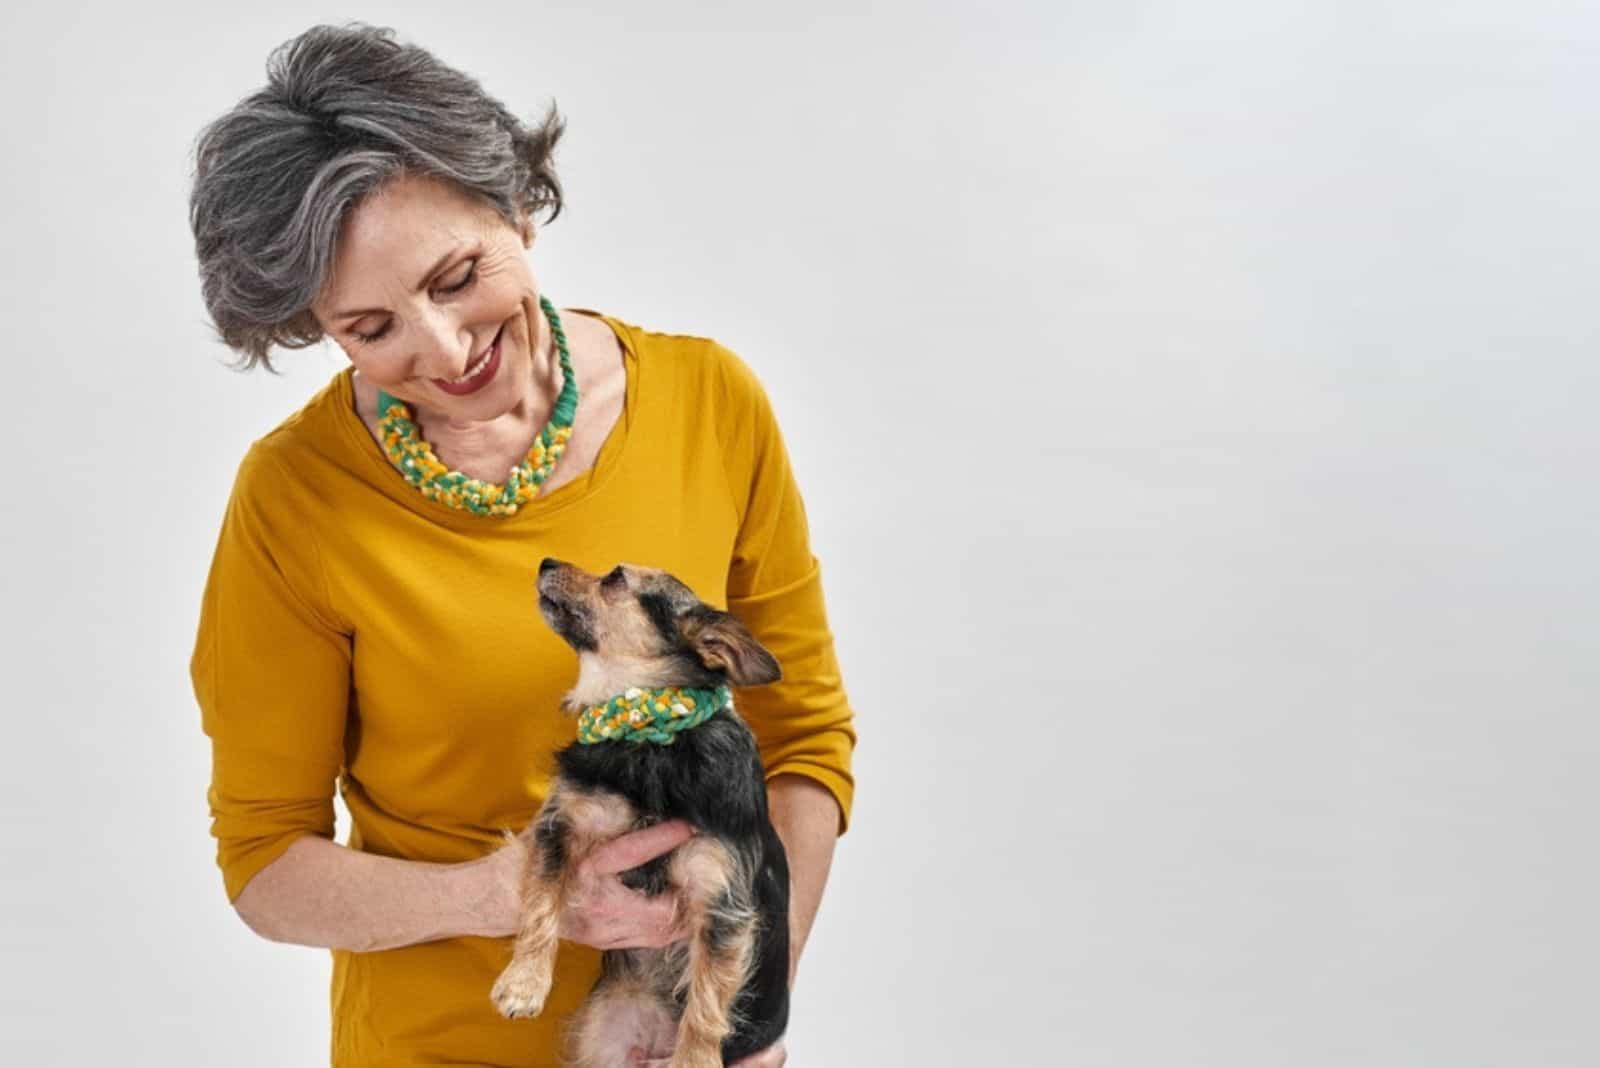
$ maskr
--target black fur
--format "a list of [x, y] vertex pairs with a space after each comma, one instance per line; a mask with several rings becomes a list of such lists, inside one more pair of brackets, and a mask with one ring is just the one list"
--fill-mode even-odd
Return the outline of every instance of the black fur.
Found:
[[[769, 819], [764, 772], [753, 735], [739, 718], [724, 708], [699, 726], [679, 732], [670, 746], [619, 740], [567, 745], [556, 758], [563, 791], [613, 793], [632, 803], [640, 827], [678, 817], [720, 841], [752, 883], [734, 886], [713, 906], [705, 946], [712, 953], [726, 950], [746, 921], [736, 918], [748, 909], [755, 914], [755, 953], [750, 975], [734, 1002], [735, 1029], [721, 1045], [725, 1065], [770, 1046], [784, 1034], [788, 1018], [789, 874], [785, 850]], [[779, 663], [734, 618], [699, 601], [688, 586], [663, 572], [636, 596], [661, 640], [660, 656], [674, 685], [711, 689], [725, 683], [759, 685], [780, 678]], [[591, 610], [583, 599], [547, 595], [541, 590], [538, 607], [548, 624], [579, 652], [598, 652]], [[629, 975], [666, 973], [646, 966], [649, 950], [612, 950], [603, 952], [601, 985]], [[625, 885], [653, 894], [667, 891], [670, 853], [619, 875]], [[569, 860], [563, 844], [540, 843], [541, 861], [548, 867]], [[599, 580], [611, 594], [627, 581], [626, 568], [619, 564]], [[555, 822], [538, 830], [560, 838], [567, 829]], [[546, 557], [540, 565], [540, 576], [564, 564]], [[683, 994], [668, 990], [656, 994], [676, 1001], [681, 1013]], [[700, 644], [685, 637], [686, 621]]]
[[638, 600], [664, 640], [670, 646], [682, 647], [683, 643], [680, 635], [676, 612], [671, 603], [665, 595], [660, 593], [646, 592], [639, 595]]
[[550, 815], [542, 819], [536, 829], [535, 840], [539, 850], [543, 875], [548, 879], [555, 879], [565, 865], [568, 857], [567, 842], [567, 835], [570, 829], [566, 820], [556, 815]]
[[[789, 913], [789, 874], [784, 848], [769, 820], [764, 774], [753, 736], [743, 722], [724, 709], [697, 727], [680, 732], [673, 743], [666, 746], [617, 740], [584, 745], [574, 742], [556, 754], [560, 773], [567, 784], [576, 790], [613, 792], [629, 800], [639, 814], [641, 826], [679, 817], [715, 837], [755, 876], [748, 893], [759, 918], [752, 974], [735, 1003], [739, 1026], [724, 1040], [722, 1052], [725, 1065], [768, 1047], [785, 1033], [788, 1015]], [[654, 893], [666, 889], [666, 856], [621, 875], [625, 884]], [[604, 971], [612, 975], [629, 967], [629, 950], [604, 952]], [[713, 947], [731, 935], [713, 924], [710, 942]]]

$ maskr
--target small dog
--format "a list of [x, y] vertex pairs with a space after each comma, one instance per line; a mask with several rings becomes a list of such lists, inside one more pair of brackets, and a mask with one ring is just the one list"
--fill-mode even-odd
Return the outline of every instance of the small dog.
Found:
[[[786, 853], [769, 819], [763, 770], [753, 735], [733, 709], [731, 699], [697, 725], [660, 724], [662, 709], [616, 713], [609, 700], [626, 694], [636, 705], [642, 690], [668, 691], [670, 721], [712, 709], [703, 692], [771, 683], [782, 675], [777, 661], [732, 614], [707, 606], [683, 583], [663, 570], [620, 564], [602, 577], [551, 557], [541, 561], [537, 584], [542, 618], [579, 654], [578, 682], [562, 701], [566, 711], [589, 710], [580, 721], [579, 739], [557, 753], [558, 777], [542, 809], [520, 838], [528, 847], [521, 922], [511, 961], [494, 985], [491, 998], [505, 1017], [536, 1017], [550, 988], [560, 922], [572, 872], [591, 851], [616, 836], [672, 818], [683, 818], [700, 831], [673, 851], [621, 875], [624, 884], [650, 894], [672, 894], [690, 938], [663, 949], [606, 950], [600, 978], [577, 1014], [568, 1035], [573, 1062], [597, 1068], [626, 1064], [628, 1048], [648, 1034], [677, 1034], [671, 1068], [728, 1065], [782, 1038], [788, 1020], [789, 878]], [[686, 687], [702, 693], [700, 702], [680, 700]]]

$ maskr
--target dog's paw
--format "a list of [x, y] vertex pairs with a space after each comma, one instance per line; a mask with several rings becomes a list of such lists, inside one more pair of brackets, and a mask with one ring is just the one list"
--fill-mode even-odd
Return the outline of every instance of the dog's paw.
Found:
[[551, 969], [538, 967], [533, 961], [521, 960], [512, 962], [502, 973], [492, 989], [491, 997], [500, 1013], [507, 1018], [530, 1018], [539, 1016], [552, 983]]

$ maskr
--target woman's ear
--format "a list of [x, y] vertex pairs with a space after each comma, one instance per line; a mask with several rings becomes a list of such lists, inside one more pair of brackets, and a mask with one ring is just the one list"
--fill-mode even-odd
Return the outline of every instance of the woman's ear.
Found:
[[531, 248], [536, 236], [536, 230], [532, 221], [531, 215], [524, 215], [520, 229], [522, 240], [525, 248]]
[[682, 619], [681, 631], [692, 649], [706, 667], [724, 671], [733, 685], [741, 687], [763, 685], [781, 679], [781, 669], [775, 657], [759, 643], [742, 623], [730, 613], [703, 606], [686, 614]]

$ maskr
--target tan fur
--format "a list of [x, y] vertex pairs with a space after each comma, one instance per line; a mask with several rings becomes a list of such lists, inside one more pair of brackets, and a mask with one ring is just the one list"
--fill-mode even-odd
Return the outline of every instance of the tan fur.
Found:
[[687, 605], [698, 601], [691, 590], [670, 574], [660, 569], [621, 563], [625, 583], [610, 588], [601, 584], [602, 578], [568, 564], [540, 577], [540, 591], [567, 604], [582, 604], [593, 624], [595, 642], [603, 653], [580, 652], [577, 684], [562, 700], [568, 710], [599, 702], [631, 686], [648, 687], [669, 683], [671, 665], [661, 660], [661, 638], [637, 599], [644, 592], [664, 595], [674, 602]]
[[[679, 847], [669, 865], [670, 879], [684, 897], [690, 929], [688, 966], [678, 983], [688, 994], [671, 1068], [697, 1068], [721, 1065], [720, 1046], [723, 1038], [733, 1030], [732, 1002], [745, 981], [754, 956], [755, 916], [747, 904], [720, 904], [731, 887], [738, 885], [735, 860], [717, 839], [696, 835]], [[713, 949], [707, 936], [711, 923], [720, 922], [733, 932], [727, 944]]]
[[595, 639], [607, 658], [650, 657], [660, 652], [659, 634], [638, 602], [638, 594], [644, 592], [661, 593], [680, 601], [695, 596], [680, 582], [662, 570], [622, 564], [625, 585], [609, 588], [602, 586], [601, 577], [575, 567], [563, 566], [540, 578], [541, 590], [568, 603], [582, 602], [591, 612], [596, 625]]
[[[567, 791], [558, 784], [525, 834], [528, 846], [525, 857], [521, 919], [510, 962], [495, 984], [490, 995], [501, 1013], [509, 1018], [532, 1017], [540, 1013], [551, 986], [562, 911], [568, 899], [574, 867], [600, 845], [630, 830], [638, 817], [629, 802], [612, 794], [584, 794]], [[539, 823], [558, 817], [569, 823], [567, 866], [548, 877], [532, 836]]]
[[637, 813], [630, 803], [616, 794], [590, 794], [564, 791], [558, 787], [553, 793], [557, 800], [557, 810], [570, 822], [569, 851], [575, 861], [585, 858], [596, 847], [633, 829], [637, 821]]
[[632, 686], [647, 688], [668, 684], [671, 680], [671, 666], [655, 657], [621, 657], [609, 654], [603, 657], [592, 653], [584, 652], [579, 654], [579, 675], [574, 687], [564, 696], [563, 703], [568, 709], [578, 709], [590, 704], [598, 704]]
[[672, 855], [668, 869], [670, 882], [685, 894], [689, 903], [702, 908], [714, 900], [717, 894], [734, 883], [736, 876], [735, 860], [717, 839], [698, 834], [683, 843]]
[[689, 969], [685, 973], [687, 992], [685, 1013], [680, 1023], [677, 1045], [669, 1068], [718, 1068], [722, 1065], [721, 1042], [733, 1029], [731, 1006], [748, 973], [754, 950], [754, 935], [748, 928], [726, 953], [711, 953], [701, 937], [690, 938]]
[[[688, 940], [659, 950], [635, 949], [607, 957], [608, 971], [575, 1016], [567, 1038], [570, 1063], [595, 1068], [624, 1064], [630, 1046], [660, 1049], [677, 1035], [670, 1068], [720, 1068], [722, 1042], [738, 1023], [734, 1001], [746, 981], [755, 953], [757, 914], [746, 898], [752, 873], [739, 871], [734, 856], [715, 838], [699, 834], [674, 850], [667, 868], [669, 890], [689, 931]], [[584, 792], [559, 782], [521, 840], [527, 851], [521, 923], [510, 963], [495, 984], [492, 997], [503, 1016], [537, 1016], [550, 989], [562, 910], [568, 899], [576, 867], [600, 845], [635, 828], [638, 817], [630, 803], [614, 794]], [[563, 702], [568, 709], [599, 702], [631, 686], [648, 687], [670, 682], [661, 635], [639, 602], [640, 592], [658, 593], [687, 608], [699, 603], [693, 592], [666, 571], [622, 564], [623, 584], [601, 585], [601, 577], [564, 563], [540, 574], [540, 591], [565, 604], [581, 603], [598, 651], [580, 651], [578, 680]], [[567, 826], [564, 869], [546, 876], [536, 838], [537, 828], [554, 820]], [[674, 993], [685, 994], [686, 1008], [677, 1020]]]

